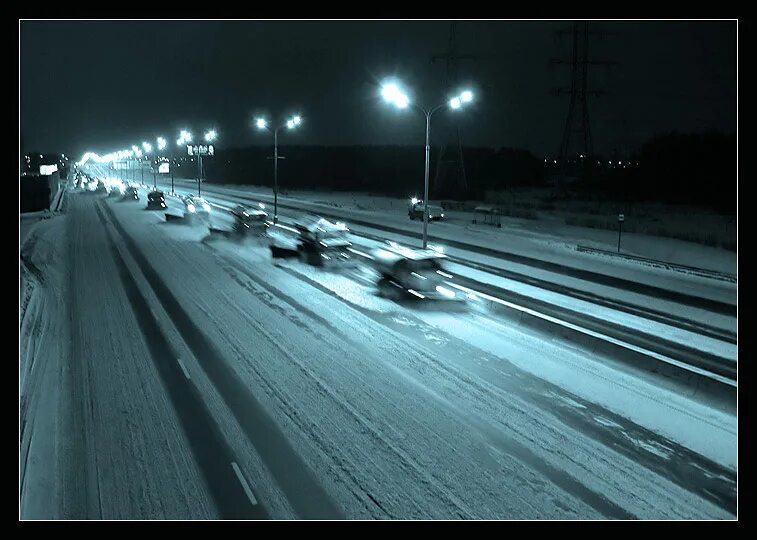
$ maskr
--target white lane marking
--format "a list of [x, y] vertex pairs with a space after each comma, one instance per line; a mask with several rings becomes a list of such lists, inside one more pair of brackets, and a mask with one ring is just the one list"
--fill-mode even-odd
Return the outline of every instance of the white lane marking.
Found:
[[188, 380], [191, 380], [191, 378], [186, 368], [181, 359], [182, 358], [177, 358], [177, 362], [178, 362], [185, 376]]
[[736, 386], [736, 381], [732, 381], [725, 377], [685, 363], [667, 356], [626, 342], [589, 329], [583, 328], [579, 326], [510, 302], [504, 300], [470, 288], [447, 281], [447, 285], [485, 299], [531, 315], [553, 323], [620, 346], [627, 349], [649, 356], [666, 363], [671, 364], [686, 370], [691, 371], [709, 378], [731, 386]]
[[368, 259], [372, 259], [375, 258], [368, 254], [353, 248], [347, 248], [347, 250]]
[[231, 464], [234, 471], [237, 477], [252, 505], [257, 505], [257, 501], [241, 471], [236, 462], [232, 462]]

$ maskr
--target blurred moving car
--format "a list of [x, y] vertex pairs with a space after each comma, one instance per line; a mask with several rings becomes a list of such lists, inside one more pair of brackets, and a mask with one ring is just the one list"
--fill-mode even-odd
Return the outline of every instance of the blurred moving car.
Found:
[[295, 228], [299, 233], [298, 251], [303, 259], [309, 264], [316, 266], [328, 266], [341, 265], [352, 262], [352, 257], [348, 250], [352, 244], [349, 238], [349, 230], [342, 222], [333, 222], [318, 216], [306, 216], [296, 221]]
[[125, 189], [125, 184], [121, 180], [117, 179], [111, 179], [108, 186], [108, 192], [109, 196], [123, 196]]
[[155, 190], [148, 193], [147, 198], [147, 209], [156, 209], [161, 210], [167, 208], [163, 191]]
[[380, 276], [377, 285], [380, 295], [394, 299], [438, 300], [443, 301], [464, 301], [465, 297], [448, 286], [445, 281], [452, 276], [445, 271], [443, 262], [445, 255], [434, 249], [416, 249], [400, 246], [393, 242], [389, 242], [387, 246], [374, 250], [373, 255], [377, 270]]
[[185, 207], [185, 217], [189, 217], [196, 216], [208, 218], [211, 210], [209, 203], [202, 197], [191, 195], [181, 197]]
[[259, 208], [258, 209], [250, 208], [240, 204], [232, 208], [230, 212], [234, 218], [233, 232], [240, 236], [265, 236], [269, 226], [268, 217], [268, 213]]
[[[423, 220], [424, 212], [424, 201], [412, 198], [408, 210], [408, 215], [411, 220], [418, 219]], [[428, 206], [429, 220], [431, 221], [444, 219], [444, 212], [443, 207], [429, 204]]]
[[122, 200], [139, 200], [140, 196], [137, 187], [131, 185], [126, 187], [125, 188], [122, 196]]

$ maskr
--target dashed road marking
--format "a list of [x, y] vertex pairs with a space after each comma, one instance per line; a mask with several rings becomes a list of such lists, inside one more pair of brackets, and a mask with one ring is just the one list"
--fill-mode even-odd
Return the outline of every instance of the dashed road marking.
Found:
[[191, 378], [188, 372], [188, 371], [182, 361], [181, 358], [177, 358], [177, 361], [181, 368], [185, 376], [188, 380], [191, 380]]
[[240, 469], [236, 463], [237, 462], [232, 462], [231, 464], [234, 471], [238, 479], [250, 501], [254, 505], [258, 504], [256, 499], [251, 489], [246, 480], [242, 474]]

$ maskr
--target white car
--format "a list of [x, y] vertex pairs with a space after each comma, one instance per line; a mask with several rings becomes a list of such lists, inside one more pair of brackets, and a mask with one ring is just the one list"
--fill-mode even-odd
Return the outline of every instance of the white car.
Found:
[[443, 261], [446, 256], [434, 249], [414, 249], [401, 246], [393, 242], [389, 242], [386, 246], [373, 251], [373, 257], [380, 277], [377, 285], [380, 295], [395, 299], [433, 300], [462, 302], [466, 299], [445, 282], [453, 276], [444, 270]]
[[209, 217], [211, 210], [210, 204], [203, 198], [197, 196], [189, 195], [182, 198], [185, 206], [185, 215], [197, 215], [203, 217]]

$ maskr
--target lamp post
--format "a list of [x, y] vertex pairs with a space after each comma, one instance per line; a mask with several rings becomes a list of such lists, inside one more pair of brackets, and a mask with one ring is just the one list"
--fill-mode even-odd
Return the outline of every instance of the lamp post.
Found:
[[[201, 186], [203, 170], [202, 165], [202, 155], [198, 150], [198, 169], [199, 173], [198, 182], [198, 196], [202, 195], [201, 194]], [[206, 142], [210, 143], [216, 140], [217, 136], [216, 131], [212, 129], [205, 133], [204, 138]]]
[[[177, 141], [177, 146], [184, 146], [188, 143], [192, 141], [192, 135], [189, 131], [185, 130], [181, 130], [180, 133], [179, 138]], [[174, 181], [173, 170], [172, 173], [172, 194], [174, 194]], [[198, 184], [199, 186], [199, 181]]]
[[[165, 149], [166, 145], [166, 140], [162, 137], [157, 137], [156, 141], [157, 143], [157, 147], [158, 151]], [[156, 180], [156, 172], [153, 168], [154, 185], [154, 189], [157, 189]], [[155, 164], [159, 166], [159, 154], [156, 153], [156, 157]]]
[[400, 109], [404, 109], [411, 105], [423, 113], [426, 121], [425, 150], [424, 191], [424, 202], [423, 235], [422, 245], [423, 249], [427, 248], [428, 205], [429, 189], [430, 145], [430, 136], [431, 118], [433, 114], [444, 107], [448, 107], [453, 110], [461, 109], [464, 104], [469, 103], [473, 100], [473, 93], [469, 90], [465, 90], [458, 95], [432, 108], [425, 108], [410, 102], [408, 96], [401, 90], [397, 84], [389, 82], [383, 85], [381, 89], [381, 94], [384, 99], [393, 104]]
[[[284, 123], [277, 127], [272, 131], [274, 136], [274, 154], [273, 158], [274, 164], [274, 213], [273, 222], [277, 224], [278, 218], [277, 209], [278, 187], [278, 159], [280, 159], [278, 155], [278, 130], [286, 126], [290, 130], [295, 128], [301, 124], [302, 120], [301, 116], [295, 115]], [[258, 129], [264, 129], [271, 132], [268, 122], [263, 118], [257, 118], [254, 123]]]
[[[145, 158], [147, 158], [149, 153], [152, 151], [152, 145], [146, 142], [143, 142], [142, 145], [144, 149], [145, 153]], [[154, 171], [153, 170], [154, 184], [154, 190], [156, 190], [157, 189], [156, 184]], [[142, 173], [142, 181], [143, 179], [143, 172]], [[143, 167], [142, 170], [143, 171]]]

